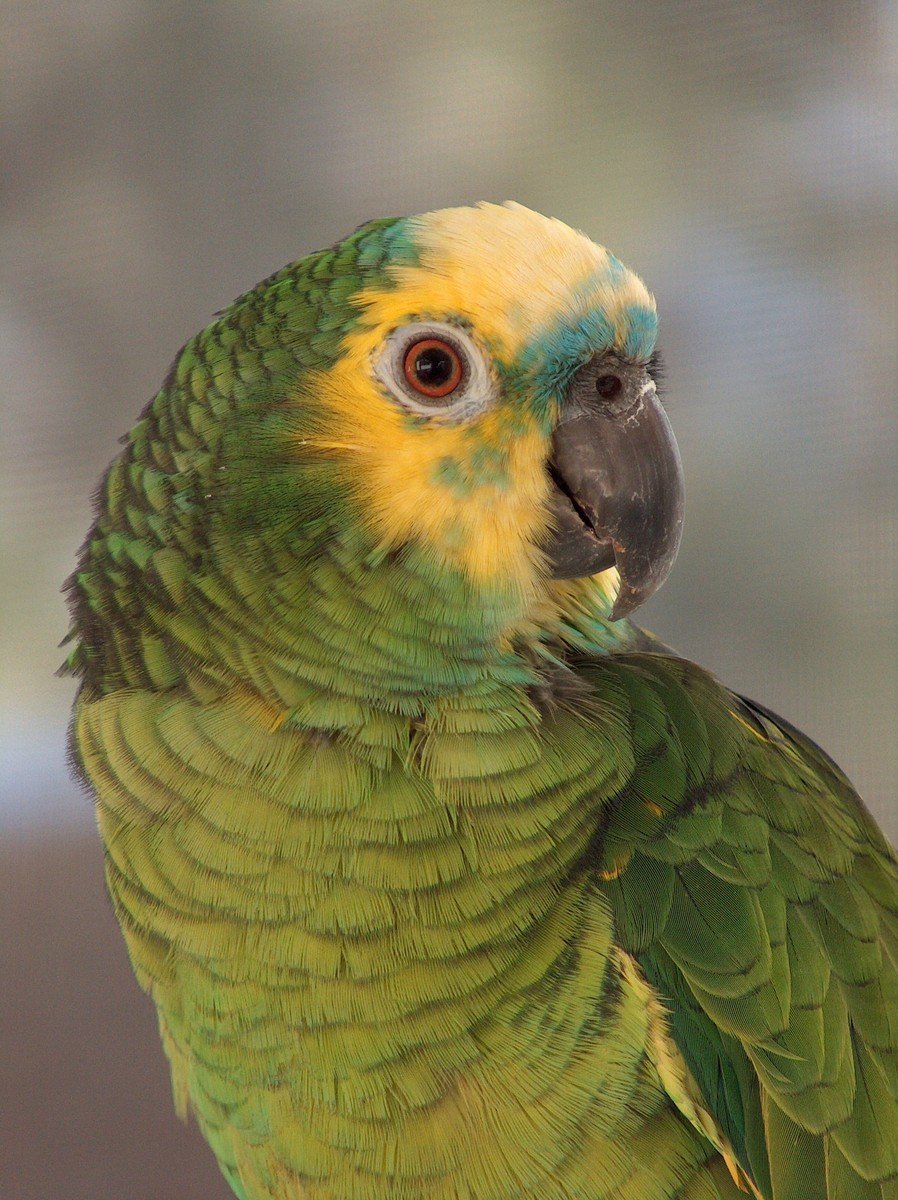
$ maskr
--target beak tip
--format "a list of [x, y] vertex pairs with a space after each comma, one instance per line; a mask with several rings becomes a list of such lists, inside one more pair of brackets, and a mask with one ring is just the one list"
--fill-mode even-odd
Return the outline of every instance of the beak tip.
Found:
[[628, 556], [624, 548], [616, 544], [616, 561], [620, 582], [618, 592], [610, 611], [609, 620], [615, 622], [628, 616], [655, 594], [665, 582], [676, 558], [682, 532], [682, 516], [673, 525], [672, 533], [666, 538], [664, 550], [655, 557], [637, 556]]
[[616, 622], [625, 618], [638, 606], [639, 600], [628, 594], [619, 594], [612, 607], [609, 614], [609, 621]]

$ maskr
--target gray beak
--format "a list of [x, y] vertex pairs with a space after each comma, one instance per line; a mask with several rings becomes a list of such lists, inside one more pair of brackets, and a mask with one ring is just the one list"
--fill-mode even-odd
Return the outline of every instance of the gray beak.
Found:
[[[606, 366], [605, 370], [614, 370], [623, 380], [618, 398], [605, 403], [595, 392], [596, 378], [602, 367], [594, 367], [576, 385], [574, 397], [556, 428], [548, 470], [554, 485], [551, 500], [555, 529], [548, 549], [554, 578], [567, 579], [591, 575], [616, 564], [622, 584], [610, 618], [616, 620], [633, 611], [661, 586], [671, 569], [679, 547], [683, 525], [684, 485], [679, 453], [671, 426], [647, 375], [634, 367]], [[610, 376], [599, 374], [599, 385]]]

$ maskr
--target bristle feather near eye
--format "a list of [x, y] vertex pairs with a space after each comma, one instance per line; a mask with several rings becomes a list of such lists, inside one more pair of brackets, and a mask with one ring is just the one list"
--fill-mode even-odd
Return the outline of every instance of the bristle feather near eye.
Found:
[[653, 353], [647, 365], [647, 372], [654, 382], [656, 387], [656, 392], [660, 399], [667, 394], [666, 381], [666, 367], [660, 350], [656, 349]]

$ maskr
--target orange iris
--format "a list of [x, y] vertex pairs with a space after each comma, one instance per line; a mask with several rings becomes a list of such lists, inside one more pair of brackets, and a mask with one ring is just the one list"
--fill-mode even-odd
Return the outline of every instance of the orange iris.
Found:
[[410, 387], [416, 392], [430, 399], [440, 399], [448, 396], [457, 389], [462, 379], [463, 369], [460, 355], [454, 346], [441, 338], [425, 338], [412, 344], [406, 352], [403, 365], [405, 377]]

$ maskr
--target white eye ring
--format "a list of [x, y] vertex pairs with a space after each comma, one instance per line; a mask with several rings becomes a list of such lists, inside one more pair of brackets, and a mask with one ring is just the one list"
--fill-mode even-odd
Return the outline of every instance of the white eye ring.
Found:
[[[410, 412], [446, 423], [460, 423], [471, 419], [483, 411], [492, 403], [496, 389], [491, 369], [484, 352], [467, 332], [454, 325], [440, 322], [421, 322], [402, 326], [392, 332], [374, 363], [374, 375], [394, 399]], [[436, 372], [433, 383], [425, 379], [411, 355], [418, 346], [430, 357], [422, 364]]]

